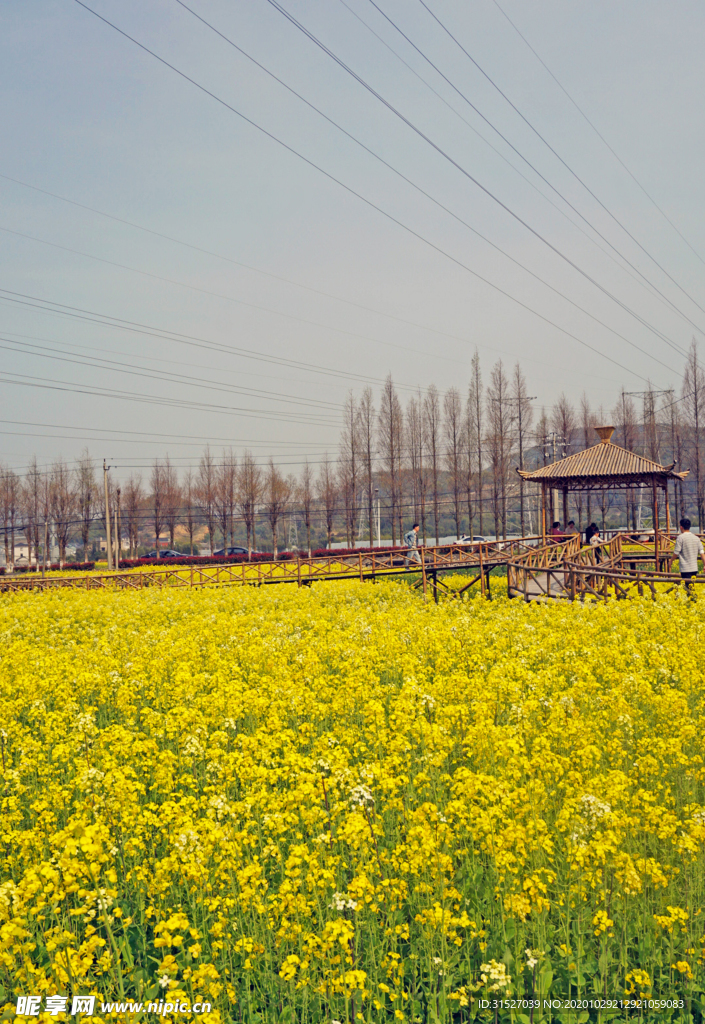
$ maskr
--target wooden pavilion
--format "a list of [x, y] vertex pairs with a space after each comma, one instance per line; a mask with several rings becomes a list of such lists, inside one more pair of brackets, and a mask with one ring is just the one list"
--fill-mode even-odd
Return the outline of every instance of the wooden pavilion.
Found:
[[541, 488], [541, 529], [543, 544], [547, 544], [547, 496], [549, 491], [562, 491], [564, 526], [568, 516], [568, 493], [624, 489], [637, 486], [648, 486], [651, 494], [654, 529], [654, 556], [658, 565], [659, 545], [659, 491], [663, 489], [666, 518], [666, 533], [670, 532], [670, 513], [668, 497], [668, 484], [670, 480], [683, 481], [689, 472], [674, 472], [674, 464], [664, 466], [612, 443], [611, 438], [615, 428], [611, 426], [595, 427], [601, 441], [591, 447], [533, 471], [518, 470], [519, 475], [526, 481], [538, 484]]

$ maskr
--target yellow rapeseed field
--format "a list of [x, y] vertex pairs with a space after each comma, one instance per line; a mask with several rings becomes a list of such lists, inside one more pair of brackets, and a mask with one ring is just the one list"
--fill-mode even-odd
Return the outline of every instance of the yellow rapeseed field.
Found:
[[[705, 602], [680, 596], [588, 605], [529, 606], [500, 597], [424, 605], [419, 594], [396, 582], [286, 587], [92, 593], [4, 594], [0, 601], [2, 802], [0, 892], [0, 1017], [14, 1018], [18, 996], [97, 995], [94, 1020], [116, 1020], [99, 1008], [109, 1000], [211, 1003], [197, 1021], [269, 1024], [494, 1020], [700, 1019], [705, 979]], [[41, 1012], [42, 1020], [79, 1019]]]

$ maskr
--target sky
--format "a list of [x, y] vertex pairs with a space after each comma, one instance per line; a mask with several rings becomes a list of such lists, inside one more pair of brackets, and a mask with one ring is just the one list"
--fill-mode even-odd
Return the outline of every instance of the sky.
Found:
[[680, 388], [686, 351], [705, 326], [702, 96], [705, 7], [694, 3], [498, 0], [233, 0], [85, 0], [4, 0], [0, 16], [0, 462], [21, 471], [35, 453], [41, 466], [78, 457], [84, 446], [124, 477], [166, 454], [182, 469], [195, 465], [206, 442], [218, 453], [227, 444], [297, 471], [305, 457], [316, 466], [337, 447], [344, 397], [392, 376], [403, 400], [433, 384], [467, 393], [472, 355], [477, 347], [486, 379], [498, 358], [509, 371], [520, 361], [537, 411], [564, 393], [577, 404], [584, 392], [607, 419], [620, 391]]

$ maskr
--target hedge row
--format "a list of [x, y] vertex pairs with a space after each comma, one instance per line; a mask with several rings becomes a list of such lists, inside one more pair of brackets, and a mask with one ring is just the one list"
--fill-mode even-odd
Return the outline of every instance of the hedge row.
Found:
[[[62, 565], [58, 563], [47, 564], [47, 570], [84, 570], [89, 571], [95, 569], [95, 562], [89, 561], [90, 562], [72, 563], [65, 563]], [[22, 566], [15, 566], [14, 570], [14, 574], [36, 573], [37, 569], [33, 566], [24, 565]], [[0, 575], [5, 575], [7, 571], [6, 567], [0, 567]], [[38, 570], [41, 571], [41, 564]]]
[[[171, 558], [152, 558], [120, 559], [120, 568], [125, 569], [129, 568], [178, 565], [203, 565], [236, 564], [244, 562], [268, 562], [274, 559], [273, 553], [255, 552], [249, 560], [247, 554], [230, 556], [191, 556], [187, 555]], [[398, 547], [386, 546], [381, 548], [360, 547], [356, 548], [316, 549], [312, 551], [312, 557], [343, 556], [372, 553], [381, 553], [398, 550]], [[46, 566], [52, 570], [66, 569], [75, 570], [94, 570], [96, 563], [92, 561], [77, 563], [65, 563], [63, 567], [56, 563]], [[285, 551], [277, 553], [277, 560], [293, 560], [299, 557], [306, 557], [304, 552]], [[34, 572], [34, 567], [24, 566], [17, 566], [14, 571], [16, 574]], [[0, 575], [5, 575], [6, 569], [0, 566]]]
[[[180, 557], [159, 558], [120, 559], [120, 568], [130, 568], [148, 566], [237, 564], [245, 562], [269, 562], [275, 558], [272, 552], [255, 552], [249, 560], [247, 554], [228, 556], [194, 556], [184, 555]], [[378, 548], [317, 549], [312, 551], [312, 557], [339, 556], [355, 555], [359, 553], [384, 552], [396, 549], [391, 547]], [[282, 551], [277, 554], [277, 560], [293, 560], [299, 557], [306, 557], [303, 552]]]
[[[244, 554], [231, 556], [194, 556], [184, 555], [179, 557], [159, 558], [149, 558], [145, 557], [133, 559], [120, 559], [120, 568], [128, 568], [157, 566], [210, 565], [239, 563], [248, 561], [248, 556]], [[272, 561], [273, 555], [265, 553], [253, 553], [250, 560], [254, 562]], [[290, 552], [278, 553], [277, 559], [291, 559], [297, 556]]]

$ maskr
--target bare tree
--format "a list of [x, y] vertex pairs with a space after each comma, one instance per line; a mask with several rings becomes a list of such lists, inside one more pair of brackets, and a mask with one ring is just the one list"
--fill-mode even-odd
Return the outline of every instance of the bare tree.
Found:
[[549, 430], [550, 432], [549, 420], [545, 408], [542, 407], [540, 416], [538, 418], [534, 432], [535, 441], [543, 466], [547, 464], [549, 456]]
[[130, 475], [124, 490], [122, 506], [126, 517], [130, 550], [129, 549], [130, 558], [136, 558], [138, 553], [140, 516], [144, 499], [144, 494], [140, 475]]
[[512, 450], [512, 433], [513, 419], [511, 405], [510, 385], [500, 358], [492, 369], [487, 394], [488, 444], [492, 475], [492, 501], [495, 524], [495, 536], [506, 538], [507, 526], [507, 503], [508, 475]]
[[237, 474], [237, 504], [246, 527], [248, 554], [249, 560], [256, 545], [256, 518], [258, 505], [261, 499], [262, 481], [262, 475], [260, 467], [256, 463], [250, 451], [245, 451], [241, 460]]
[[348, 547], [354, 547], [359, 517], [357, 498], [360, 470], [360, 423], [353, 393], [348, 393], [343, 410], [343, 429], [341, 435], [339, 449], [339, 469], [340, 491], [343, 503], [346, 533]]
[[612, 416], [616, 428], [618, 444], [631, 452], [635, 449], [637, 441], [637, 418], [636, 409], [632, 397], [622, 389], [618, 401], [613, 410]]
[[418, 397], [411, 397], [407, 407], [407, 420], [406, 435], [408, 440], [414, 514], [414, 520], [420, 522], [422, 541], [425, 546], [427, 541], [426, 514], [426, 504], [428, 484], [425, 456], [427, 444], [426, 420], [424, 415], [423, 400], [419, 393]]
[[[664, 399], [664, 410], [669, 424], [671, 455], [671, 459], [679, 469], [683, 455], [683, 427], [680, 403], [674, 399], [674, 391], [668, 391]], [[675, 516], [674, 521], [676, 525], [684, 514], [684, 504], [683, 481], [678, 479], [674, 484], [674, 510]]]
[[[618, 441], [626, 450], [635, 451], [637, 443], [638, 432], [637, 415], [635, 406], [632, 397], [622, 389], [619, 399], [613, 411], [613, 420], [617, 430]], [[632, 520], [632, 529], [636, 531], [636, 506], [633, 488], [627, 488], [625, 494], [627, 527]]]
[[366, 387], [363, 391], [358, 406], [358, 435], [361, 465], [361, 472], [367, 510], [370, 548], [374, 545], [373, 522], [374, 474], [375, 434], [375, 412], [371, 387]]
[[288, 509], [293, 489], [293, 482], [291, 478], [286, 479], [270, 457], [266, 473], [263, 493], [265, 512], [272, 534], [273, 554], [276, 559], [278, 552], [278, 525]]
[[12, 469], [0, 467], [0, 505], [2, 516], [4, 533], [5, 555], [6, 565], [14, 567], [15, 562], [15, 532], [20, 504], [20, 481], [18, 476]]
[[169, 547], [174, 550], [175, 542], [175, 532], [179, 520], [182, 497], [176, 468], [171, 463], [167, 453], [162, 471], [163, 477], [163, 499], [164, 521], [169, 534]]
[[91, 526], [95, 517], [98, 500], [98, 490], [95, 475], [94, 465], [87, 448], [84, 448], [75, 471], [76, 479], [76, 490], [80, 521], [80, 534], [84, 552], [84, 560], [87, 560], [88, 543]]
[[157, 458], [153, 465], [150, 476], [150, 483], [152, 515], [157, 557], [159, 557], [161, 533], [164, 525], [166, 484], [164, 467]]
[[705, 373], [699, 359], [697, 342], [693, 338], [688, 354], [682, 386], [682, 397], [685, 414], [688, 446], [692, 454], [691, 461], [694, 471], [698, 529], [702, 531], [704, 518], [704, 505], [701, 445], [701, 427], [705, 410], [703, 405], [704, 399]]
[[226, 554], [228, 550], [228, 535], [232, 539], [234, 531], [233, 521], [235, 504], [235, 495], [237, 476], [237, 461], [232, 449], [224, 452], [217, 471], [215, 501], [217, 518], [220, 526], [223, 543], [223, 548]]
[[574, 408], [562, 392], [551, 411], [551, 426], [556, 435], [557, 452], [564, 456], [568, 455], [575, 440], [577, 423]]
[[302, 469], [301, 478], [297, 492], [298, 502], [302, 511], [307, 540], [307, 547], [308, 557], [311, 558], [311, 535], [312, 519], [314, 499], [314, 483], [313, 472], [307, 459]]
[[442, 445], [442, 423], [440, 399], [438, 391], [435, 385], [430, 385], [424, 398], [423, 411], [430, 464], [430, 473], [431, 495], [434, 525], [434, 543], [438, 545], [440, 532], [439, 523], [440, 512], [439, 497], [439, 476]]
[[184, 520], [189, 540], [190, 553], [193, 557], [194, 551], [194, 536], [196, 524], [195, 507], [196, 494], [195, 493], [195, 483], [192, 470], [189, 468], [184, 476], [182, 488], [182, 493], [184, 505]]
[[[593, 442], [594, 418], [587, 395], [584, 392], [581, 399], [580, 412], [580, 425], [582, 446], [584, 450], [590, 447]], [[589, 525], [592, 520], [591, 501], [591, 492], [587, 490], [586, 497], [586, 521]], [[582, 494], [578, 495], [579, 503], [578, 507], [579, 521], [579, 525], [581, 525], [582, 519]]]
[[453, 516], [455, 524], [456, 538], [460, 540], [460, 498], [463, 481], [462, 465], [463, 459], [463, 451], [465, 447], [462, 402], [457, 388], [451, 388], [444, 397], [443, 407], [444, 411], [443, 426], [444, 451], [447, 473], [453, 501]]
[[66, 558], [66, 549], [69, 537], [75, 524], [75, 520], [78, 509], [76, 484], [73, 475], [64, 459], [58, 459], [52, 469], [50, 493], [51, 513], [59, 550], [59, 563], [62, 568]]
[[479, 518], [479, 534], [483, 535], [483, 432], [484, 428], [483, 407], [483, 386], [479, 354], [476, 348], [471, 364], [471, 377], [468, 395], [468, 439], [473, 438], [476, 451], [477, 493], [477, 502]]
[[[569, 455], [575, 440], [577, 424], [574, 408], [562, 392], [552, 409], [551, 422], [554, 434], [554, 452], [562, 457]], [[565, 528], [569, 515], [567, 491], [563, 491], [563, 511], [562, 516]], [[552, 514], [557, 517], [559, 512], [553, 507]]]
[[386, 472], [390, 496], [390, 512], [392, 536], [392, 545], [396, 545], [396, 526], [398, 520], [401, 540], [403, 533], [403, 515], [401, 485], [403, 414], [400, 402], [392, 381], [391, 373], [386, 378], [383, 389], [378, 417], [378, 442], [381, 460]]
[[657, 393], [649, 381], [647, 390], [643, 393], [643, 425], [642, 429], [644, 453], [651, 461], [660, 462], [659, 443], [659, 434], [656, 416]]
[[[527, 434], [531, 427], [533, 416], [533, 409], [528, 395], [525, 377], [518, 362], [515, 365], [512, 381], [512, 401], [517, 431], [518, 453], [518, 468], [523, 470]], [[521, 535], [525, 537], [525, 480], [520, 476], [519, 490], [520, 508], [520, 523]]]
[[34, 550], [35, 570], [39, 571], [39, 559], [40, 529], [42, 521], [42, 475], [39, 469], [36, 456], [33, 456], [28, 468], [22, 488], [21, 497], [22, 510], [25, 521], [25, 533], [28, 545], [28, 564], [31, 565], [32, 557], [32, 550]]
[[335, 516], [337, 508], [337, 492], [333, 468], [326, 453], [323, 459], [317, 483], [317, 495], [324, 519], [328, 550], [332, 544], [332, 537], [335, 521]]
[[216, 496], [217, 474], [216, 466], [212, 455], [207, 445], [199, 461], [198, 477], [196, 485], [196, 496], [200, 512], [205, 522], [209, 537], [209, 550], [212, 555], [214, 548], [214, 540], [216, 525]]

